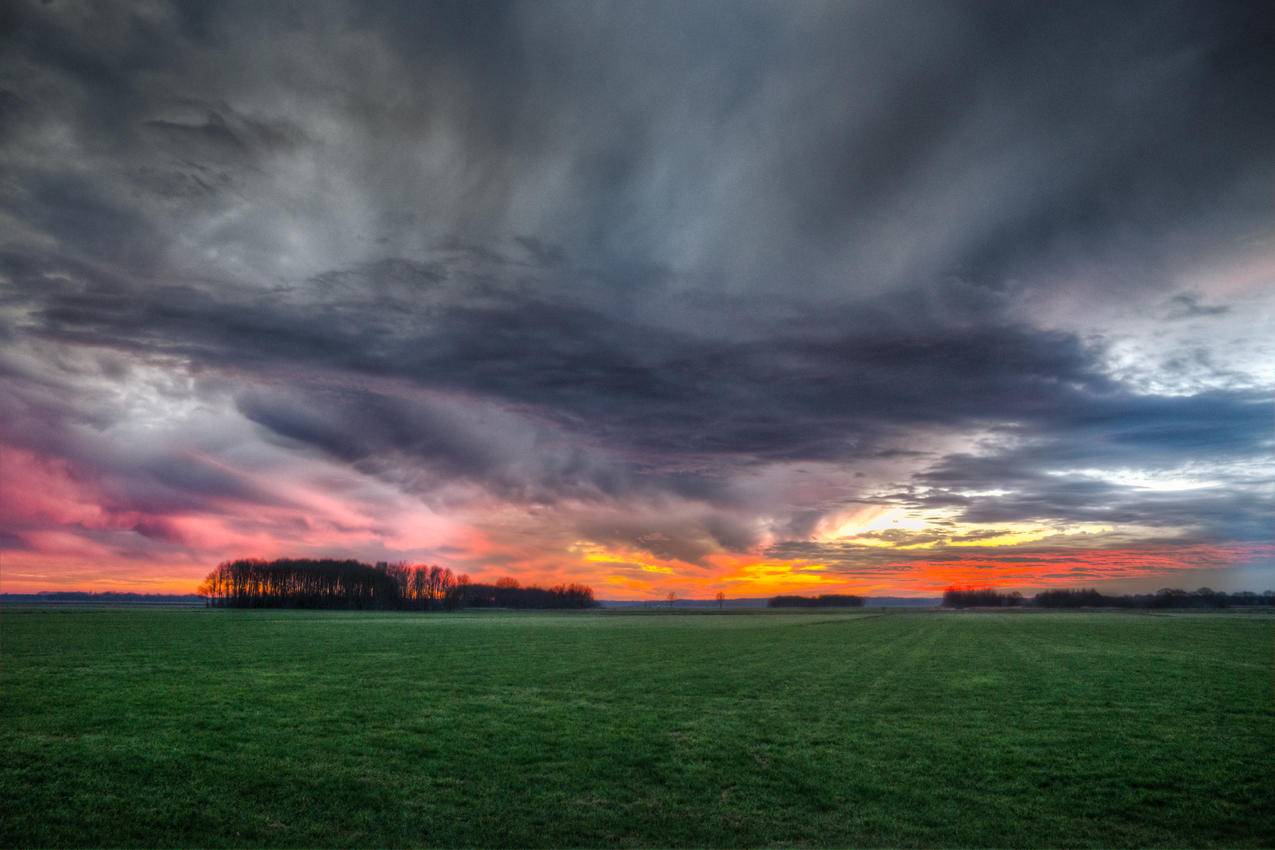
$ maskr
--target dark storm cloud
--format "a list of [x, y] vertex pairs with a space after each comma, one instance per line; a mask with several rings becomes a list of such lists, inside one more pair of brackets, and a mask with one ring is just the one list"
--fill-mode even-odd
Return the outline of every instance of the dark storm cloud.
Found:
[[[51, 280], [31, 307], [45, 339], [114, 345], [133, 353], [177, 355], [265, 384], [238, 397], [242, 414], [280, 436], [426, 491], [433, 480], [402, 460], [421, 462], [445, 478], [459, 477], [485, 484], [505, 497], [543, 501], [555, 498], [616, 497], [660, 486], [682, 496], [726, 503], [733, 498], [718, 478], [722, 472], [762, 462], [861, 459], [889, 452], [898, 429], [990, 427], [1032, 439], [1031, 447], [987, 456], [954, 455], [917, 479], [926, 486], [975, 490], [1049, 480], [1040, 468], [1170, 466], [1184, 459], [1235, 459], [1261, 453], [1268, 443], [1272, 406], [1263, 394], [1218, 391], [1186, 397], [1142, 396], [1102, 375], [1097, 354], [1069, 335], [974, 319], [987, 305], [980, 295], [929, 303], [912, 291], [846, 312], [804, 316], [796, 326], [759, 341], [712, 340], [622, 321], [568, 302], [545, 303], [536, 290], [482, 283], [491, 275], [454, 272], [446, 262], [381, 261], [373, 266], [326, 274], [305, 283], [304, 300], [287, 291], [240, 301], [224, 289], [217, 300], [197, 290], [159, 293], [116, 281], [86, 285]], [[968, 518], [987, 521], [1070, 515], [1074, 505], [1106, 504], [1112, 494], [1052, 485], [1011, 509], [986, 504]], [[277, 385], [309, 369], [360, 376], [364, 386], [284, 392]], [[376, 378], [395, 382], [377, 389]]]
[[[700, 271], [711, 276], [728, 248], [767, 275], [785, 269], [823, 296], [844, 275], [956, 273], [998, 287], [1046, 262], [1067, 266], [1084, 256], [1123, 262], [1123, 251], [1153, 247], [1125, 276], [1129, 285], [1146, 285], [1169, 235], [1209, 240], [1220, 226], [1249, 234], [1269, 216], [1262, 181], [1271, 169], [1263, 144], [1275, 121], [1264, 54], [1271, 33], [1254, 6], [1055, 4], [1043, 9], [1001, 4], [804, 5], [798, 10], [760, 5], [574, 6], [327, 5], [301, 8], [224, 4], [196, 12], [184, 6], [150, 14], [127, 7], [60, 7], [17, 6], [11, 89], [49, 121], [86, 136], [140, 189], [130, 166], [160, 172], [161, 195], [246, 182], [269, 168], [268, 153], [294, 144], [323, 153], [340, 149], [343, 134], [357, 135], [367, 159], [350, 163], [384, 211], [446, 215], [449, 229], [491, 231], [481, 220], [517, 227], [524, 190], [546, 190], [537, 238], [567, 238], [593, 258], [660, 263], [688, 227], [713, 254]], [[343, 129], [315, 130], [309, 147], [288, 95], [340, 119]], [[411, 156], [430, 144], [446, 149], [448, 178], [429, 186], [433, 170]], [[899, 263], [899, 240], [922, 229], [928, 242]], [[50, 99], [70, 90], [74, 112]], [[65, 222], [77, 238], [96, 228]], [[539, 182], [546, 170], [561, 175], [551, 186]]]
[[405, 397], [354, 390], [321, 390], [303, 394], [278, 390], [245, 392], [236, 400], [240, 413], [279, 437], [314, 449], [427, 496], [442, 481], [458, 479], [480, 482], [497, 495], [520, 502], [549, 502], [570, 498], [599, 499], [625, 495], [638, 487], [630, 472], [565, 441], [538, 423], [491, 405], [462, 404], [442, 398]]
[[[993, 423], [1040, 423], [1064, 416], [1082, 428], [1086, 416], [1101, 421], [1120, 415], [1158, 420], [1159, 409], [1146, 409], [1100, 373], [1094, 354], [1069, 334], [1040, 332], [988, 316], [981, 295], [936, 296], [909, 291], [839, 312], [799, 313], [792, 325], [755, 340], [707, 339], [679, 330], [627, 321], [563, 298], [551, 302], [524, 280], [501, 286], [489, 281], [496, 272], [456, 273], [443, 261], [424, 264], [396, 260], [319, 276], [290, 291], [266, 293], [148, 285], [96, 277], [90, 269], [75, 269], [66, 281], [54, 268], [11, 261], [9, 269], [37, 297], [22, 303], [40, 322], [36, 334], [48, 340], [108, 345], [136, 353], [179, 356], [234, 372], [260, 375], [322, 367], [500, 400], [614, 445], [691, 457], [724, 455], [744, 460], [837, 459], [880, 451], [893, 427]], [[281, 425], [290, 437], [302, 432], [340, 457], [355, 451], [321, 427], [303, 428]], [[414, 439], [412, 427], [386, 424], [374, 431], [364, 422], [358, 432], [385, 434], [383, 448]], [[716, 321], [734, 305], [723, 298], [720, 310], [700, 310], [705, 322]], [[373, 398], [353, 406], [370, 420], [392, 411], [372, 411]], [[1187, 428], [1166, 408], [1165, 427]], [[318, 404], [340, 419], [344, 403]]]
[[[1238, 464], [1270, 455], [1271, 402], [1238, 379], [1197, 395], [1156, 395], [1111, 376], [1108, 341], [1050, 321], [1039, 306], [1063, 281], [1098, 314], [1135, 302], [1164, 320], [1229, 319], [1235, 312], [1212, 294], [1187, 291], [1168, 273], [1185, 259], [1220, 257], [1270, 231], [1275, 111], [1270, 25], [1257, 5], [1225, 4], [308, 4], [50, 5], [8, 6], [6, 58], [0, 59], [0, 112], [5, 124], [0, 206], [9, 234], [0, 246], [0, 338], [42, 352], [93, 350], [116, 362], [24, 363], [5, 398], [8, 441], [125, 474], [87, 449], [79, 425], [130, 422], [100, 388], [128, 382], [127, 363], [161, 361], [194, 378], [188, 394], [229, 405], [279, 444], [318, 453], [426, 496], [440, 482], [464, 480], [521, 503], [680, 499], [702, 506], [666, 523], [581, 517], [592, 536], [694, 561], [716, 547], [744, 549], [758, 540], [748, 512], [777, 514], [775, 527], [808, 534], [828, 505], [758, 505], [736, 479], [767, 464], [835, 463], [848, 474], [889, 457], [912, 462], [893, 484], [901, 505], [958, 507], [967, 521], [1059, 520], [1190, 526], [1251, 539], [1262, 535], [1249, 490], [1149, 496], [1119, 485], [1056, 473], [1088, 468], [1172, 469], [1189, 461]], [[211, 465], [185, 465], [179, 447], [138, 465], [130, 502], [149, 507], [199, 491], [213, 500], [269, 501]], [[978, 453], [942, 449], [947, 436], [992, 435]], [[1204, 351], [1191, 368], [1226, 376]], [[997, 488], [1015, 491], [1005, 498], [961, 496]]]

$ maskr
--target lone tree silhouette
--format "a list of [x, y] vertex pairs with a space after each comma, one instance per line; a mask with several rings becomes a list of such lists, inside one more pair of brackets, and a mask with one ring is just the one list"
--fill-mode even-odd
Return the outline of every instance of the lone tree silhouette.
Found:
[[722, 610], [724, 606], [724, 602], [726, 598], [726, 594], [722, 591], [718, 591], [715, 598], [719, 606], [719, 610]]
[[666, 596], [670, 609], [674, 607], [678, 595], [676, 591], [669, 591]]

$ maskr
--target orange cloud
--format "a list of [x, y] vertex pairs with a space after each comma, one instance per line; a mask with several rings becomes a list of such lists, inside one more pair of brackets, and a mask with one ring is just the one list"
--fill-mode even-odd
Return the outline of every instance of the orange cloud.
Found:
[[763, 597], [783, 593], [848, 593], [931, 596], [950, 585], [983, 585], [1017, 589], [1098, 584], [1111, 581], [1142, 582], [1144, 587], [1190, 583], [1182, 574], [1275, 559], [1275, 544], [1180, 544], [1132, 545], [1096, 534], [1059, 532], [1043, 538], [1039, 527], [965, 528], [941, 525], [942, 534], [896, 510], [860, 511], [818, 531], [813, 544], [830, 552], [789, 559], [756, 552], [710, 554], [695, 562], [657, 556], [648, 551], [565, 537], [546, 513], [489, 503], [446, 514], [387, 488], [345, 499], [346, 486], [373, 487], [364, 481], [332, 486], [332, 469], [318, 465], [277, 481], [268, 471], [239, 468], [199, 456], [193, 462], [218, 464], [219, 471], [250, 483], [249, 492], [265, 494], [263, 505], [210, 497], [198, 506], [151, 512], [115, 509], [105, 484], [80, 475], [68, 461], [42, 458], [29, 451], [4, 449], [5, 486], [0, 489], [0, 589], [7, 592], [72, 589], [190, 592], [218, 561], [234, 557], [333, 556], [440, 563], [485, 582], [508, 574], [528, 583], [584, 582], [594, 586], [600, 598], [659, 598], [672, 591], [683, 597], [708, 598], [721, 591], [733, 597]]

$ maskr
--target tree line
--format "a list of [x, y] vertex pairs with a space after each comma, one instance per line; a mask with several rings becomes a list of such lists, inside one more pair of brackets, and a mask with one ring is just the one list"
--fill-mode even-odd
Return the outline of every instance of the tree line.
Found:
[[988, 588], [948, 588], [944, 593], [942, 605], [946, 607], [1014, 607], [1026, 605], [1045, 608], [1074, 608], [1089, 607], [1161, 609], [1166, 608], [1220, 608], [1258, 606], [1275, 606], [1275, 590], [1256, 593], [1249, 591], [1230, 593], [1204, 588], [1193, 591], [1171, 588], [1165, 588], [1149, 594], [1106, 595], [1095, 589], [1060, 589], [1043, 591], [1028, 600], [1019, 592], [1003, 592]]
[[1106, 595], [1095, 589], [1068, 589], [1044, 591], [1033, 598], [1033, 604], [1041, 607], [1058, 608], [1091, 607], [1140, 608], [1224, 608], [1275, 605], [1275, 591], [1268, 590], [1261, 594], [1248, 591], [1230, 593], [1203, 588], [1192, 591], [1170, 588], [1164, 588], [1152, 594]]
[[242, 559], [220, 563], [201, 584], [198, 592], [211, 607], [418, 610], [454, 610], [467, 607], [492, 607], [537, 609], [593, 607], [593, 590], [585, 585], [569, 584], [545, 588], [533, 585], [523, 586], [513, 578], [500, 579], [493, 584], [476, 583], [444, 566], [380, 562], [372, 566], [355, 560], [318, 559]]
[[491, 584], [465, 582], [457, 586], [458, 607], [482, 608], [486, 607], [519, 609], [590, 608], [596, 605], [592, 589], [586, 585], [573, 583], [545, 588], [534, 585], [522, 585], [514, 578], [502, 578]]
[[991, 588], [949, 588], [944, 591], [942, 606], [947, 607], [1005, 607], [1020, 606], [1025, 602], [1022, 594], [1016, 591], [1007, 593], [998, 591]]
[[815, 597], [809, 597], [797, 595], [781, 595], [770, 598], [767, 606], [773, 608], [782, 607], [860, 607], [864, 605], [865, 599], [859, 596], [842, 594], [825, 594]]

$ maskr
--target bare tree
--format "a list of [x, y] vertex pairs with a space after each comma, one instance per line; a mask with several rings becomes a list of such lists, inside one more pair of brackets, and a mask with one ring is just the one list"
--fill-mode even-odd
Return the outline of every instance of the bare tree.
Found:
[[666, 599], [669, 605], [670, 609], [672, 609], [678, 597], [677, 591], [669, 591], [666, 596]]
[[715, 597], [719, 607], [719, 610], [722, 610], [724, 606], [724, 602], [726, 598], [726, 594], [722, 591], [718, 591]]

